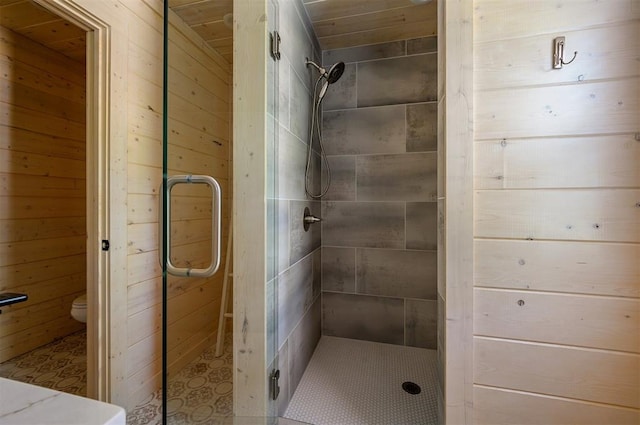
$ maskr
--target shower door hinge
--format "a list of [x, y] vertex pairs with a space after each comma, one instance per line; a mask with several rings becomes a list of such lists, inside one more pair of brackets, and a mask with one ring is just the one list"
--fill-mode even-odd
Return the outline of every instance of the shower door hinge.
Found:
[[273, 370], [270, 376], [270, 393], [272, 400], [277, 400], [277, 399], [279, 395], [280, 389], [278, 381], [280, 376], [280, 371], [276, 369], [277, 370]]
[[108, 251], [110, 247], [110, 244], [108, 240], [102, 240], [101, 245], [101, 246], [102, 251]]
[[280, 49], [281, 38], [278, 32], [279, 31], [274, 30], [270, 35], [270, 53], [274, 60], [280, 60], [281, 56]]

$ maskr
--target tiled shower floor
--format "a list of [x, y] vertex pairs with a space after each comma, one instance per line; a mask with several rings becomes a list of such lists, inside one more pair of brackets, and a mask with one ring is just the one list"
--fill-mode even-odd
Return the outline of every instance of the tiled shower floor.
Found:
[[[291, 419], [316, 425], [387, 425], [391, 424], [414, 425], [437, 424], [437, 386], [436, 351], [410, 347], [324, 336], [319, 343], [284, 416]], [[404, 381], [414, 382], [421, 387], [421, 393], [412, 396], [401, 388]]]

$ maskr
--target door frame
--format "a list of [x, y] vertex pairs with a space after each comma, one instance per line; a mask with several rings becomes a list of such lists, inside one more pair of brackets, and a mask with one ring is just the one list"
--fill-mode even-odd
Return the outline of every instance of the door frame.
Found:
[[[113, 325], [120, 320], [113, 320], [118, 314], [113, 307], [115, 299], [111, 271], [113, 243], [106, 250], [101, 241], [109, 241], [111, 219], [116, 215], [112, 208], [112, 198], [111, 193], [114, 181], [110, 159], [111, 147], [111, 77], [110, 73], [111, 45], [111, 26], [91, 12], [71, 0], [34, 0], [39, 5], [58, 16], [71, 22], [86, 31], [86, 163], [87, 279], [87, 397], [107, 402], [118, 402], [113, 395], [117, 389], [112, 383], [119, 372], [113, 369], [120, 356], [113, 355], [119, 347], [114, 344], [115, 334]], [[123, 327], [115, 327], [123, 331]]]

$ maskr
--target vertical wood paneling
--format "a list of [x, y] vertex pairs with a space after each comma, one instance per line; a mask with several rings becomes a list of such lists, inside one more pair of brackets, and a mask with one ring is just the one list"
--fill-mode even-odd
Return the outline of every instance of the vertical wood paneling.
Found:
[[[605, 3], [593, 0], [527, 1], [476, 0], [475, 5], [475, 63], [476, 100], [474, 160], [475, 308], [475, 383], [474, 396], [475, 423], [637, 423], [640, 377], [639, 347], [640, 256], [640, 191], [638, 121], [640, 114], [640, 68], [637, 64], [640, 9], [634, 0], [618, 0]], [[566, 37], [565, 57], [578, 50], [576, 61], [558, 70], [551, 69], [551, 41], [560, 34]]]
[[[0, 193], [0, 292], [25, 292], [29, 297], [28, 301], [4, 309], [0, 318], [0, 362], [4, 361], [83, 328], [82, 324], [70, 318], [72, 299], [86, 291], [85, 137], [84, 133], [85, 111], [84, 65], [0, 26], [0, 116], [0, 179], [2, 189]], [[63, 269], [52, 270], [55, 264], [64, 264]]]
[[442, 167], [443, 185], [438, 195], [443, 215], [437, 221], [443, 227], [444, 267], [438, 267], [439, 273], [444, 272], [444, 295], [445, 341], [446, 357], [444, 375], [446, 379], [444, 391], [444, 407], [445, 423], [458, 424], [471, 423], [473, 415], [473, 349], [472, 345], [473, 325], [473, 195], [472, 191], [473, 171], [473, 128], [475, 104], [473, 85], [473, 39], [474, 35], [473, 0], [442, 1], [443, 7], [440, 11], [445, 26], [438, 32], [445, 37], [444, 61], [444, 71], [438, 74], [444, 78], [444, 98], [439, 101], [444, 107], [444, 122], [438, 125], [444, 137], [439, 146], [444, 146], [443, 152], [438, 154], [441, 159], [437, 169]]
[[233, 214], [234, 232], [233, 256], [234, 260], [234, 328], [243, 331], [234, 333], [234, 390], [239, 393], [234, 399], [234, 414], [241, 416], [263, 416], [268, 408], [266, 379], [268, 366], [264, 362], [267, 357], [266, 310], [266, 284], [267, 268], [265, 254], [266, 246], [266, 189], [265, 184], [267, 151], [264, 143], [267, 132], [266, 103], [267, 83], [265, 37], [267, 26], [267, 1], [251, 2], [234, 0], [234, 52], [243, 52], [234, 59], [234, 72], [233, 121], [234, 140], [243, 141], [233, 146], [234, 169], [233, 176], [235, 197]]

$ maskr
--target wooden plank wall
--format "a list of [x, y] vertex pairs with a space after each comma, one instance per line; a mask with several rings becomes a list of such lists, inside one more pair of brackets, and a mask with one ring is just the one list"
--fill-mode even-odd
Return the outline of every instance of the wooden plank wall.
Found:
[[[162, 149], [162, 1], [146, 0], [142, 2], [121, 2], [128, 10], [130, 30], [137, 33], [129, 38], [128, 79], [129, 130], [128, 141], [128, 285], [127, 376], [130, 408], [160, 385], [161, 303], [161, 271], [158, 259], [157, 221], [158, 213], [158, 191], [161, 183]], [[170, 11], [169, 130], [169, 175], [184, 174], [210, 174], [219, 181], [223, 192], [223, 257], [227, 235], [231, 196], [229, 191], [230, 117], [231, 70], [229, 64], [216, 53], [174, 14]], [[174, 373], [215, 342], [221, 293], [224, 258], [219, 272], [210, 279], [169, 277], [168, 331], [170, 372]], [[176, 264], [202, 267], [208, 263], [210, 255], [211, 209], [209, 192], [202, 187], [188, 188], [177, 186], [173, 192], [172, 254]]]
[[[474, 154], [474, 220], [475, 224], [474, 297], [474, 421], [479, 424], [535, 423], [636, 424], [640, 421], [640, 165], [640, 3], [633, 0], [600, 1], [516, 1], [476, 0], [474, 21], [475, 131]], [[565, 35], [567, 60], [578, 50], [576, 61], [560, 70], [551, 70], [552, 39]]]
[[472, 314], [473, 304], [472, 288], [473, 284], [473, 172], [472, 168], [474, 91], [473, 86], [473, 0], [438, 1], [439, 82], [438, 131], [438, 348], [439, 377], [444, 399], [438, 401], [439, 422], [451, 424], [466, 424], [471, 422], [473, 410], [472, 398], [473, 348], [472, 334], [473, 320]]
[[81, 329], [85, 326], [71, 318], [70, 311], [74, 298], [86, 291], [85, 110], [85, 65], [23, 37], [4, 27], [0, 27], [0, 292], [28, 293], [29, 301], [4, 308], [0, 317], [0, 363]]
[[252, 2], [234, 0], [234, 49], [237, 53], [234, 62], [233, 119], [233, 133], [235, 140], [243, 141], [233, 145], [234, 231], [233, 264], [243, 266], [235, 268], [233, 302], [234, 308], [233, 327], [243, 331], [234, 333], [233, 410], [236, 416], [265, 416], [270, 406], [267, 375], [271, 372], [268, 368], [268, 300], [266, 280], [267, 270], [267, 202], [267, 186], [265, 182], [267, 174], [267, 146], [265, 142], [267, 131], [267, 82], [270, 78], [267, 69], [267, 52], [264, 48], [270, 22], [266, 18], [270, 17], [268, 1], [263, 0]]

